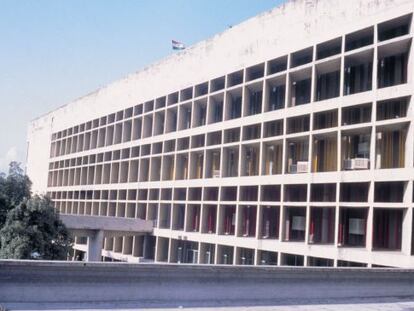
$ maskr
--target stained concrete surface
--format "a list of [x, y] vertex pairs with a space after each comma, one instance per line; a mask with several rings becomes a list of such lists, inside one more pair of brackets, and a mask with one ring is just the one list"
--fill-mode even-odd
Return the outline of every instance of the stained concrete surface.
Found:
[[325, 310], [383, 310], [414, 310], [414, 269], [320, 268], [295, 268], [289, 267], [197, 265], [92, 263], [33, 261], [0, 261], [0, 304], [11, 310], [73, 310], [77, 309], [90, 310], [155, 310], [165, 308], [170, 311], [181, 307], [188, 310]]
[[[409, 302], [385, 303], [374, 303], [352, 304], [334, 304], [300, 305], [281, 306], [259, 307], [245, 307], [203, 308], [187, 308], [143, 309], [112, 309], [118, 311], [141, 311], [145, 310], [152, 311], [179, 311], [183, 310], [204, 311], [277, 311], [355, 311], [414, 311], [414, 301]], [[106, 311], [111, 309], [84, 309], [83, 311]], [[79, 311], [79, 309], [70, 309], [64, 310], [58, 309], [50, 311]], [[41, 311], [40, 309], [38, 310], [30, 310], [33, 311]]]

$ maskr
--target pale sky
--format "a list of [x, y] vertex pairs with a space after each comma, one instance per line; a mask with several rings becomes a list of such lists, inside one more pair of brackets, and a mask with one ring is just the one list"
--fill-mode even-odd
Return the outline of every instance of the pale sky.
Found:
[[65, 1], [47, 0], [0, 0], [0, 171], [6, 171], [9, 161], [16, 160], [24, 163], [26, 159], [26, 141], [27, 125], [29, 121], [51, 110], [93, 91], [172, 53], [171, 46], [171, 39], [175, 39], [190, 45], [210, 37], [248, 18], [277, 6], [285, 0], [129, 0], [118, 1], [100, 0], [69, 0]]

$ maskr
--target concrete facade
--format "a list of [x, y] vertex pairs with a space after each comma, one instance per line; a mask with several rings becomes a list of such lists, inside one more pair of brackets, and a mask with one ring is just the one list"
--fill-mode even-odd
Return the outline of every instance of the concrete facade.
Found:
[[[154, 222], [154, 233], [147, 238], [131, 235], [105, 239], [102, 254], [105, 260], [137, 261], [141, 258], [158, 262], [331, 266], [388, 266], [413, 267], [413, 210], [414, 143], [412, 98], [413, 88], [412, 16], [414, 4], [411, 0], [292, 1], [243, 23], [32, 121], [29, 127], [27, 171], [35, 192], [49, 194], [62, 214], [141, 218]], [[77, 249], [84, 250], [83, 239], [78, 239]]]

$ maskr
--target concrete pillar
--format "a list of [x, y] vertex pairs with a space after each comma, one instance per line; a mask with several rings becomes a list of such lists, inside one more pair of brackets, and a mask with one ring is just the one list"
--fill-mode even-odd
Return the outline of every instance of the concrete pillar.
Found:
[[96, 230], [98, 231], [94, 231], [94, 234], [89, 236], [88, 239], [87, 260], [88, 262], [93, 261], [101, 261], [101, 254], [103, 243], [104, 238], [104, 234], [103, 230]]
[[[142, 251], [142, 255], [145, 260], [148, 256], [148, 246], [149, 248], [148, 242], [149, 244], [148, 240], [149, 236], [148, 235], [144, 235], [143, 240]], [[137, 235], [136, 237], [138, 237]]]
[[401, 250], [403, 254], [410, 256], [412, 253], [412, 247], [411, 243], [412, 237], [413, 213], [413, 209], [410, 207], [405, 210], [405, 211], [403, 215], [402, 230], [402, 241]]
[[307, 185], [307, 199], [305, 215], [306, 219], [305, 224], [305, 244], [309, 244], [309, 232], [311, 220], [310, 221], [311, 215], [310, 203], [311, 193], [311, 185], [309, 182]]
[[76, 261], [77, 260], [78, 252], [75, 248], [73, 251], [73, 254], [72, 261]]
[[368, 251], [372, 251], [373, 247], [374, 229], [374, 205], [373, 207], [375, 192], [375, 183], [371, 181], [369, 183], [368, 202], [370, 205], [368, 209], [366, 228], [366, 248]]
[[374, 217], [374, 207], [372, 206], [370, 206], [368, 210], [367, 218], [366, 233], [366, 247], [367, 251], [372, 251], [373, 247], [373, 235], [374, 225], [373, 221]]

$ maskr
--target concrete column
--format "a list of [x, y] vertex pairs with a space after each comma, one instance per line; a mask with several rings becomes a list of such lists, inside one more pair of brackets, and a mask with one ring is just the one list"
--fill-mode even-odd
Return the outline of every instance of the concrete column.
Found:
[[77, 259], [78, 251], [75, 249], [73, 249], [73, 254], [72, 261], [76, 261]]
[[[345, 60], [344, 56], [345, 50], [345, 36], [342, 36], [341, 41], [342, 39], [341, 47], [341, 51], [340, 70], [340, 96], [344, 96], [344, 83], [345, 65]], [[339, 126], [342, 122], [342, 120], [340, 117], [338, 120], [338, 121]], [[341, 109], [339, 109], [338, 113], [340, 113]]]
[[411, 256], [412, 252], [412, 247], [411, 243], [412, 237], [413, 213], [413, 209], [410, 207], [405, 210], [405, 211], [403, 215], [402, 230], [402, 242], [401, 249], [402, 253], [406, 255]]
[[159, 260], [158, 261], [159, 251], [159, 247], [160, 239], [157, 235], [156, 240], [155, 247], [154, 258], [154, 262], [158, 262]]
[[[144, 259], [148, 257], [148, 253], [147, 255], [148, 249], [148, 240], [149, 236], [148, 235], [144, 235], [143, 242], [143, 246], [142, 255]], [[137, 235], [136, 238], [138, 237]]]
[[[405, 168], [409, 168], [413, 167], [414, 158], [413, 145], [412, 143], [414, 139], [414, 126], [413, 122], [410, 122], [408, 126], [406, 137], [405, 148], [405, 161], [404, 166]], [[412, 109], [409, 113], [411, 114], [411, 119], [412, 117]], [[410, 196], [408, 202], [411, 202], [411, 198]], [[410, 106], [414, 105], [413, 104], [412, 102], [409, 106]]]
[[370, 181], [369, 183], [368, 202], [370, 206], [369, 207], [367, 216], [366, 233], [366, 248], [368, 251], [372, 251], [373, 247], [374, 229], [374, 205], [373, 207], [375, 192], [375, 182]]
[[258, 257], [259, 257], [259, 252], [257, 248], [255, 248], [254, 253], [254, 265], [260, 265], [260, 261]]
[[103, 230], [98, 230], [94, 232], [94, 234], [88, 237], [88, 241], [87, 260], [88, 262], [93, 261], [101, 261], [101, 254], [104, 236], [104, 234]]
[[309, 234], [311, 219], [310, 221], [311, 215], [310, 201], [311, 197], [311, 183], [308, 183], [307, 186], [307, 197], [305, 217], [306, 217], [305, 226], [305, 244], [309, 244]]
[[373, 221], [374, 217], [374, 208], [371, 204], [371, 206], [369, 206], [367, 217], [366, 234], [366, 247], [367, 251], [372, 251], [373, 247], [373, 235], [374, 225]]
[[171, 263], [171, 259], [172, 247], [172, 239], [170, 238], [168, 238], [168, 246], [167, 261], [169, 263]]
[[[340, 208], [339, 204], [340, 196], [340, 183], [336, 183], [336, 199], [335, 214], [335, 218], [334, 237], [334, 247], [337, 248], [338, 248], [339, 238], [339, 232], [340, 212]], [[337, 252], [335, 256], [339, 256]]]
[[[372, 90], [376, 90], [377, 88], [378, 67], [378, 45], [377, 47], [378, 39], [378, 27], [376, 24], [374, 27], [374, 44], [375, 46], [373, 55], [372, 74]], [[372, 114], [372, 115], [374, 119], [376, 118], [376, 114]], [[374, 101], [373, 105], [375, 106], [376, 104]]]

